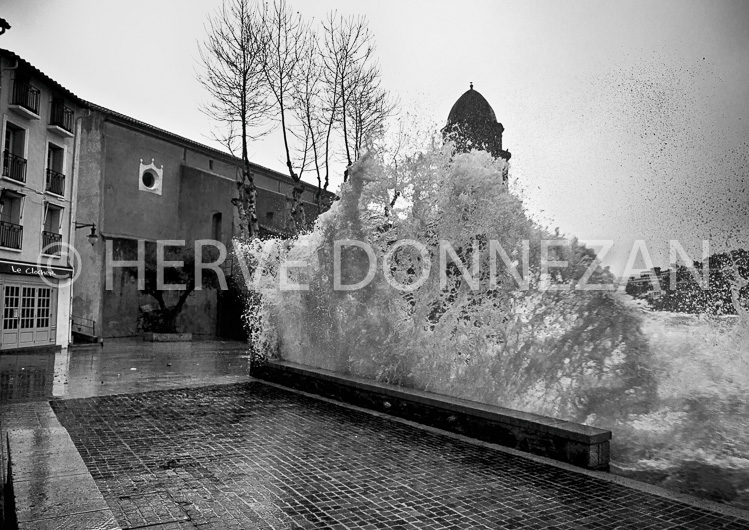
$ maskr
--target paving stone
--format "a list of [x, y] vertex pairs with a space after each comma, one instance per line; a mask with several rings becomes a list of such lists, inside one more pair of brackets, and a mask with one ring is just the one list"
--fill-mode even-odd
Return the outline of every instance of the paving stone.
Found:
[[24, 503], [16, 503], [16, 516], [19, 523], [26, 522], [30, 523], [42, 519], [68, 516], [88, 512], [108, 509], [107, 502], [100, 496], [91, 495], [91, 486], [78, 476], [53, 477], [43, 481], [24, 481], [14, 482], [13, 487], [16, 499], [24, 499]]
[[53, 455], [73, 448], [70, 437], [64, 428], [59, 426], [50, 428], [39, 428], [9, 429], [7, 433], [11, 450], [11, 457], [17, 460], [30, 458], [34, 455], [47, 454]]
[[123, 526], [127, 528], [148, 526], [149, 527], [160, 524], [167, 524], [188, 522], [189, 518], [178, 502], [172, 499], [169, 493], [165, 491], [160, 491], [151, 493], [122, 495], [115, 499], [110, 499], [109, 504], [115, 517]]
[[38, 452], [29, 454], [28, 458], [14, 459], [12, 463], [12, 471], [15, 482], [33, 480], [40, 481], [56, 477], [75, 475], [84, 475], [88, 476], [89, 472], [85, 464], [77, 451], [63, 451], [53, 454]]
[[307, 397], [256, 382], [56, 401], [51, 404], [71, 437], [118, 522], [124, 527], [147, 524], [152, 528], [246, 529], [251, 528], [295, 529], [300, 528], [420, 528], [425, 529], [532, 528], [724, 528], [749, 529], [749, 521], [703, 509], [579, 473], [566, 470]]
[[110, 510], [106, 510], [90, 512], [41, 520], [36, 520], [31, 522], [19, 523], [18, 530], [119, 530], [120, 528], [112, 515]]

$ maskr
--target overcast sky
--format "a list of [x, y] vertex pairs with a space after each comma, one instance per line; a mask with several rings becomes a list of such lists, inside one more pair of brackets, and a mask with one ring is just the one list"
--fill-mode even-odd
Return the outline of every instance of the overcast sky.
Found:
[[[473, 1], [427, 2], [329, 0], [296, 2], [295, 7], [308, 17], [320, 20], [333, 8], [344, 14], [365, 14], [375, 36], [384, 85], [400, 99], [404, 108], [417, 108], [425, 121], [443, 124], [453, 103], [472, 83], [489, 102], [505, 127], [504, 146], [512, 152], [511, 174], [518, 178], [534, 214], [549, 226], [581, 239], [614, 239], [617, 246], [605, 262], [617, 273], [622, 273], [634, 239], [645, 239], [657, 266], [668, 264], [668, 239], [678, 239], [697, 258], [701, 239], [710, 239], [712, 251], [749, 246], [749, 1]], [[204, 19], [219, 6], [220, 0], [130, 0], [123, 2], [96, 0], [2, 0], [0, 14], [13, 28], [0, 38], [0, 47], [11, 49], [81, 97], [172, 132], [215, 146], [207, 135], [210, 123], [197, 107], [207, 96], [195, 79], [198, 40], [204, 38]], [[252, 160], [283, 172], [281, 144], [271, 137], [250, 147]]]

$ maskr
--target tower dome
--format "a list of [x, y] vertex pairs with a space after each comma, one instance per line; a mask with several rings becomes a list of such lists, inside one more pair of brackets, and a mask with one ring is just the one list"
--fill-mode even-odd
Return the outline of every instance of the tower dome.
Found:
[[[502, 143], [503, 125], [497, 121], [495, 113], [488, 101], [477, 91], [473, 87], [472, 82], [469, 89], [455, 103], [450, 110], [446, 126], [442, 129], [443, 139], [454, 143], [457, 152], [467, 152], [475, 149], [487, 151], [494, 157], [509, 160], [511, 156], [510, 152], [503, 149]], [[508, 179], [505, 174], [504, 180]]]
[[470, 84], [471, 88], [467, 91], [456, 101], [451, 110], [448, 117], [448, 123], [467, 122], [486, 122], [484, 121], [496, 122], [496, 116], [494, 111], [486, 99], [477, 91], [473, 89], [473, 84]]

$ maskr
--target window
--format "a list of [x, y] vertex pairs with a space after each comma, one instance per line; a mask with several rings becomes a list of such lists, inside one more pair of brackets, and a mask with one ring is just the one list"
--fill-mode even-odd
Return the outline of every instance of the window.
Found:
[[0, 246], [8, 248], [21, 249], [22, 245], [23, 233], [21, 223], [23, 213], [24, 197], [8, 190], [4, 190], [0, 196]]
[[59, 255], [61, 251], [62, 236], [60, 232], [63, 218], [63, 209], [55, 205], [49, 203], [45, 203], [43, 224], [42, 241], [42, 253], [49, 255]]
[[142, 182], [145, 187], [149, 189], [153, 189], [155, 185], [156, 181], [156, 177], [152, 171], [145, 171], [142, 176]]
[[19, 106], [33, 114], [31, 117], [38, 117], [41, 97], [40, 96], [40, 91], [29, 83], [27, 79], [18, 77], [14, 81], [12, 97], [12, 105]]
[[51, 288], [45, 287], [36, 287], [24, 285], [4, 285], [4, 303], [2, 315], [4, 330], [32, 329], [49, 328], [52, 321], [52, 304], [53, 292]]
[[64, 156], [64, 150], [63, 148], [51, 143], [48, 144], [47, 161], [47, 167], [61, 173], [63, 172]]
[[2, 176], [14, 180], [21, 182], [26, 182], [26, 176], [25, 141], [25, 135], [26, 131], [10, 122], [6, 122], [3, 156], [3, 163]]
[[39, 287], [37, 290], [37, 311], [36, 320], [37, 318], [36, 327], [39, 328], [46, 328], [50, 326], [50, 315], [51, 289]]
[[213, 160], [209, 159], [209, 169], [212, 170], [213, 170]]
[[63, 196], [65, 187], [64, 164], [64, 158], [65, 152], [63, 148], [49, 142], [47, 153], [47, 160], [46, 181], [45, 190], [58, 195]]
[[212, 219], [212, 238], [217, 241], [221, 241], [222, 225], [222, 213], [214, 213]]
[[36, 288], [32, 287], [23, 286], [22, 289], [21, 305], [20, 324], [21, 329], [26, 329], [33, 328], [34, 326], [36, 303]]
[[23, 196], [7, 190], [3, 190], [2, 196], [0, 196], [0, 220], [6, 222], [17, 224], [20, 224], [22, 214]]
[[62, 208], [49, 203], [45, 203], [45, 209], [44, 230], [48, 232], [59, 233], [62, 220]]
[[3, 329], [7, 330], [18, 329], [18, 313], [20, 293], [20, 286], [14, 285], [6, 285], [4, 289], [3, 327]]
[[73, 110], [65, 106], [64, 99], [56, 98], [52, 101], [50, 120], [50, 125], [59, 127], [65, 131], [71, 133], [73, 129], [73, 124], [74, 114]]
[[153, 193], [158, 195], [162, 195], [163, 164], [161, 167], [157, 167], [152, 159], [150, 164], [144, 164], [141, 158], [139, 171], [138, 175], [139, 179], [139, 190]]

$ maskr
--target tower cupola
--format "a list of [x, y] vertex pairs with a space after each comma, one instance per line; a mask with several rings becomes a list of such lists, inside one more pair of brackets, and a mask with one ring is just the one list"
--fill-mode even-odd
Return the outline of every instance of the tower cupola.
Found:
[[510, 152], [503, 149], [502, 136], [504, 129], [503, 125], [497, 121], [495, 113], [488, 101], [476, 90], [471, 82], [469, 89], [455, 103], [450, 111], [446, 126], [442, 129], [443, 139], [453, 141], [458, 152], [467, 152], [474, 149], [488, 151], [493, 157], [509, 160], [511, 156]]

